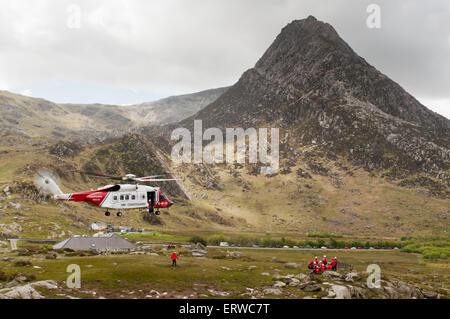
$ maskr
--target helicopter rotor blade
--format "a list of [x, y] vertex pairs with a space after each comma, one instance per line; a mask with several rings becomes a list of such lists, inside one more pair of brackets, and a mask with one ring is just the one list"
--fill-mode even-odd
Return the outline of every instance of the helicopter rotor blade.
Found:
[[172, 181], [176, 181], [181, 180], [183, 179], [178, 179], [174, 178], [170, 179], [160, 179], [148, 178], [150, 179], [144, 178], [137, 178], [134, 180], [142, 182], [159, 182]]
[[78, 172], [82, 174], [83, 174], [95, 177], [104, 178], [115, 180], [123, 180], [123, 178], [122, 177], [109, 175], [98, 173], [90, 172], [80, 171], [76, 171]]
[[160, 177], [168, 175], [169, 174], [164, 174], [160, 175], [156, 175], [141, 177], [136, 177], [136, 179], [152, 179], [158, 177]]

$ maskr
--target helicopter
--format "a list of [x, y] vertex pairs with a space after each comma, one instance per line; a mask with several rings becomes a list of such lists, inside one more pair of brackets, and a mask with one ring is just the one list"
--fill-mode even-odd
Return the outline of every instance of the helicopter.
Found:
[[127, 174], [122, 177], [90, 172], [78, 171], [78, 173], [100, 178], [122, 181], [123, 183], [106, 185], [95, 190], [65, 194], [61, 191], [57, 183], [57, 178], [52, 172], [46, 171], [40, 171], [35, 178], [35, 185], [41, 190], [46, 193], [52, 194], [54, 199], [70, 202], [83, 202], [106, 209], [105, 216], [111, 216], [110, 210], [117, 210], [116, 214], [118, 218], [122, 216], [121, 210], [145, 208], [151, 214], [160, 215], [160, 209], [169, 208], [175, 203], [163, 193], [159, 187], [137, 184], [140, 182], [155, 182], [176, 181], [181, 179], [171, 178], [159, 178], [165, 175], [155, 175], [143, 177], [138, 177], [133, 174]]

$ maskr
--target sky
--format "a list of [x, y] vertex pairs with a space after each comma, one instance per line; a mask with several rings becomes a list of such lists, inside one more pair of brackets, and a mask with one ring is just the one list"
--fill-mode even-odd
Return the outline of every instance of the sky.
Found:
[[[371, 64], [395, 81], [430, 109], [450, 118], [450, 1], [446, 0], [369, 0], [151, 0], [0, 0], [0, 89], [62, 103], [136, 104], [174, 95], [189, 93], [234, 84], [245, 70], [252, 68], [284, 26], [293, 20], [306, 18], [310, 15], [331, 24], [348, 44]], [[373, 7], [374, 3], [379, 9], [379, 17]], [[375, 14], [377, 19], [375, 28], [373, 24]]]

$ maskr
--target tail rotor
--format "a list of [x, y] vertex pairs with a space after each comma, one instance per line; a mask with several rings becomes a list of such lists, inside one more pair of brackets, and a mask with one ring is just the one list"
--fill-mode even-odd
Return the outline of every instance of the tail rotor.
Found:
[[61, 190], [58, 185], [58, 177], [52, 172], [45, 170], [39, 172], [38, 173], [35, 177], [34, 182], [35, 186], [42, 192], [46, 194], [53, 195], [54, 197], [59, 195], [63, 195], [62, 191]]

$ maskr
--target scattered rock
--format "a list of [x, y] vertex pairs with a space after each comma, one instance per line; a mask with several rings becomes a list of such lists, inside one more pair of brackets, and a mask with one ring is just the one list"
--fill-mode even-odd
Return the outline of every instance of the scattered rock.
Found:
[[245, 254], [239, 251], [227, 251], [226, 253], [226, 257], [229, 258], [241, 258], [246, 256]]
[[296, 278], [303, 281], [304, 280], [308, 278], [310, 278], [306, 275], [301, 273], [296, 275], [295, 274], [295, 278]]
[[348, 288], [344, 286], [338, 285], [332, 285], [331, 288], [335, 295], [335, 299], [351, 299], [351, 294]]
[[300, 289], [301, 289], [308, 292], [313, 292], [320, 291], [321, 289], [321, 287], [319, 285], [309, 282], [307, 283], [306, 283], [299, 285]]
[[438, 299], [439, 295], [437, 292], [431, 291], [422, 291], [423, 294], [425, 298], [430, 299]]
[[338, 279], [342, 278], [342, 275], [335, 271], [331, 271], [327, 270], [328, 271], [323, 272], [322, 277], [328, 279]]
[[57, 282], [53, 280], [47, 280], [43, 281], [40, 281], [29, 284], [34, 287], [42, 287], [48, 289], [57, 289], [58, 287]]
[[296, 263], [290, 262], [292, 263], [285, 263], [285, 265], [283, 265], [287, 268], [294, 269], [301, 267], [299, 266], [302, 266]]
[[273, 286], [273, 287], [278, 288], [282, 288], [286, 286], [286, 283], [285, 283], [281, 281], [276, 281]]
[[282, 291], [278, 288], [266, 288], [265, 290], [264, 288], [264, 293], [270, 295], [274, 295], [278, 296], [282, 294]]
[[275, 257], [272, 257], [272, 263], [286, 263], [286, 262], [279, 259]]
[[351, 273], [346, 273], [343, 277], [345, 281], [350, 282], [354, 282], [359, 280], [363, 277], [361, 275], [355, 272], [349, 272]]
[[13, 299], [38, 299], [45, 298], [33, 287], [42, 287], [48, 289], [57, 289], [58, 287], [56, 281], [50, 280], [40, 281], [21, 286], [8, 287], [0, 290], [0, 298]]
[[44, 298], [41, 294], [34, 289], [30, 284], [26, 284], [28, 285], [15, 287], [4, 293], [5, 289], [0, 290], [0, 295], [7, 299], [40, 299]]
[[291, 278], [291, 280], [289, 284], [289, 286], [293, 286], [294, 287], [299, 285], [300, 281], [299, 279], [295, 278]]

